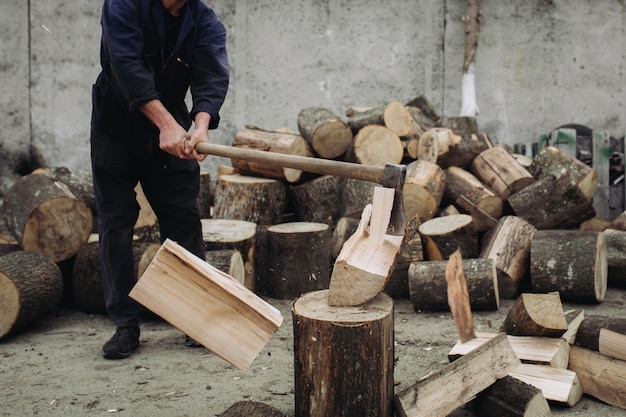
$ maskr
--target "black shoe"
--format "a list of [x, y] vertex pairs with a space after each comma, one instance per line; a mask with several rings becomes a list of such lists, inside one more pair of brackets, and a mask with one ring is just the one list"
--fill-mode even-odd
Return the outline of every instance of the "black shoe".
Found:
[[139, 338], [140, 332], [139, 327], [122, 327], [117, 329], [115, 333], [104, 345], [102, 349], [104, 358], [109, 359], [123, 359], [129, 357], [134, 350], [139, 346]]
[[201, 347], [204, 346], [190, 337], [191, 336], [185, 335], [185, 336], [185, 346], [190, 347]]

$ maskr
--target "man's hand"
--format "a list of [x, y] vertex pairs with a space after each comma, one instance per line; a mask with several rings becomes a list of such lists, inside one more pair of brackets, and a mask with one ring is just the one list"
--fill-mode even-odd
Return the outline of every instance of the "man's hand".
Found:
[[184, 147], [184, 152], [190, 158], [196, 159], [200, 162], [204, 160], [208, 155], [198, 153], [195, 148], [196, 143], [201, 142], [208, 142], [209, 140], [208, 128], [210, 120], [210, 116], [208, 113], [198, 112], [195, 118], [195, 127], [193, 132], [185, 142]]

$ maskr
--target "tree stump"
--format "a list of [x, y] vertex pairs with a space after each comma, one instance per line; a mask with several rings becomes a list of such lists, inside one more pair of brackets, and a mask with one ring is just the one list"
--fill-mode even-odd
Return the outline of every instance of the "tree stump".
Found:
[[353, 138], [352, 132], [349, 126], [330, 110], [319, 107], [308, 107], [300, 111], [297, 118], [298, 129], [300, 133], [308, 143], [313, 151], [322, 158], [331, 159], [337, 158], [345, 154]]
[[264, 282], [258, 282], [258, 292], [277, 299], [293, 299], [304, 293], [329, 288], [331, 267], [328, 241], [329, 237], [329, 226], [325, 223], [291, 222], [267, 227], [267, 246], [268, 256], [266, 270], [258, 275], [264, 278]]
[[418, 229], [424, 250], [425, 260], [447, 260], [457, 249], [461, 250], [462, 258], [467, 259], [478, 257], [478, 236], [471, 216], [464, 214], [433, 218], [421, 224]]
[[[73, 298], [77, 308], [83, 312], [90, 314], [106, 314], [106, 309], [103, 291], [101, 270], [99, 256], [99, 245], [98, 241], [94, 241], [83, 246], [76, 256], [71, 273]], [[137, 242], [133, 242], [133, 254], [135, 269], [135, 280], [139, 279], [148, 266], [161, 245], [155, 243]], [[142, 308], [142, 315], [149, 317], [154, 314]]]
[[[313, 155], [306, 140], [301, 136], [296, 134], [264, 130], [251, 127], [247, 127], [238, 131], [233, 140], [232, 146], [237, 148], [256, 149], [256, 150], [297, 156], [312, 157]], [[292, 183], [299, 182], [303, 177], [303, 173], [301, 170], [235, 159], [231, 159], [232, 167], [240, 174], [244, 175], [275, 179]]]
[[223, 250], [214, 250], [205, 252], [205, 258], [208, 263], [217, 269], [231, 276], [241, 283], [245, 285], [245, 268], [242, 256], [238, 250], [225, 249]]
[[288, 193], [298, 221], [320, 223], [325, 223], [331, 225], [335, 224], [339, 220], [341, 209], [341, 205], [337, 203], [338, 197], [342, 195], [344, 179], [336, 176], [325, 175], [289, 188]]
[[[466, 213], [470, 214], [475, 222], [477, 231], [485, 231], [492, 227], [495, 222], [502, 216], [504, 202], [501, 197], [497, 195], [483, 184], [481, 181], [472, 174], [464, 169], [453, 166], [446, 169], [446, 185], [443, 200], [458, 207]], [[484, 220], [491, 217], [492, 222]]]
[[533, 183], [535, 179], [525, 168], [520, 165], [510, 152], [506, 150], [503, 146], [497, 145], [482, 152], [474, 159], [471, 165], [471, 170], [477, 178], [486, 185], [504, 200], [516, 192]]
[[598, 179], [598, 173], [592, 168], [576, 158], [552, 146], [549, 146], [542, 149], [533, 159], [531, 164], [528, 168], [529, 173], [538, 179], [551, 178], [555, 178], [561, 176], [563, 172], [567, 172], [572, 181], [581, 191], [584, 196], [590, 200], [594, 195]]
[[502, 326], [501, 330], [507, 334], [517, 336], [534, 336], [559, 337], [565, 333], [568, 329], [560, 298], [558, 293], [541, 294], [523, 293], [516, 301], [512, 308], [509, 311]]
[[533, 292], [544, 293], [558, 291], [562, 300], [574, 302], [597, 303], [602, 302], [606, 294], [608, 269], [607, 262], [607, 253], [604, 235], [600, 232], [569, 230], [540, 230], [534, 233], [531, 243], [530, 258], [530, 272]]
[[61, 301], [63, 293], [63, 278], [59, 267], [48, 258], [41, 253], [25, 251], [17, 251], [0, 257], [0, 340], [6, 336], [20, 330], [30, 327], [56, 309]]
[[65, 184], [45, 174], [31, 174], [24, 177], [19, 178], [5, 194], [3, 208], [5, 222], [9, 231], [13, 234], [23, 250], [41, 253], [56, 262], [68, 259], [75, 255], [87, 241], [91, 232], [93, 224], [93, 216], [91, 211], [84, 202], [76, 197]]
[[393, 417], [393, 368], [394, 364], [393, 315], [393, 300], [383, 292], [366, 304], [356, 307], [332, 307], [328, 305], [328, 291], [322, 290], [303, 295], [292, 304], [292, 311], [294, 335], [295, 415], [299, 417], [353, 417]]
[[500, 219], [495, 227], [487, 232], [482, 240], [480, 257], [493, 259], [495, 264], [498, 278], [498, 285], [500, 297], [507, 298], [513, 298], [518, 292], [521, 283], [529, 270], [531, 241], [536, 229], [522, 218], [515, 216], [505, 216]]
[[[414, 262], [409, 266], [408, 279], [411, 302], [415, 311], [449, 311], [449, 305], [447, 291], [447, 282], [445, 276], [446, 260], [432, 261]], [[470, 303], [473, 311], [493, 311], [499, 309], [499, 301], [497, 277], [494, 261], [490, 259], [476, 258], [472, 259], [463, 259], [462, 264], [466, 279]]]
[[391, 130], [384, 126], [376, 125], [367, 125], [357, 132], [346, 154], [346, 160], [366, 165], [384, 167], [386, 163], [398, 164], [402, 161], [404, 154], [404, 149], [400, 137]]
[[220, 176], [216, 188], [214, 200], [214, 219], [227, 219], [247, 221], [262, 225], [269, 225], [279, 223], [286, 203], [286, 187], [284, 183], [277, 180], [236, 174]]
[[241, 255], [244, 266], [244, 279], [243, 284], [248, 289], [254, 291], [256, 279], [256, 242], [257, 227], [256, 223], [240, 220], [216, 219], [201, 219], [202, 229], [205, 251], [228, 250], [237, 250]]
[[423, 222], [434, 217], [444, 195], [446, 184], [446, 176], [444, 171], [436, 164], [426, 161], [417, 160], [407, 165], [406, 177], [403, 190], [404, 205], [405, 215], [407, 219], [411, 219], [416, 218]]
[[218, 416], [221, 417], [287, 417], [287, 415], [273, 407], [269, 405], [255, 401], [239, 401], [232, 405], [225, 411]]

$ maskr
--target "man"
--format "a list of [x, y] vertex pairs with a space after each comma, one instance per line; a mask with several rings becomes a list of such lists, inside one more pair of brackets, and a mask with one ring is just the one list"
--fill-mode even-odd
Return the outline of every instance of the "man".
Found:
[[[102, 69], [92, 90], [91, 154], [94, 186], [97, 208], [101, 270], [107, 312], [117, 331], [103, 346], [103, 356], [108, 359], [127, 358], [139, 345], [139, 305], [127, 295], [135, 284], [132, 248], [133, 227], [140, 212], [134, 189], [139, 182], [158, 219], [162, 240], [170, 238], [204, 260], [201, 225], [197, 203], [199, 188], [199, 163], [207, 156], [196, 153], [194, 146], [197, 142], [209, 140], [208, 130], [218, 127], [220, 110], [228, 88], [229, 73], [225, 42], [225, 28], [213, 11], [200, 0], [104, 0], [101, 19], [102, 31], [100, 58]], [[185, 97], [190, 87], [193, 105], [191, 111], [186, 108]], [[186, 337], [186, 345], [194, 345], [194, 341]], [[188, 134], [193, 120], [196, 128]]]

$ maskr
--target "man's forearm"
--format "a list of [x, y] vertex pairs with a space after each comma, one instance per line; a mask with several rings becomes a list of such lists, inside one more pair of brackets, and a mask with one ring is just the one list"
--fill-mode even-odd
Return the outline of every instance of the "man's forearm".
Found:
[[159, 100], [154, 99], [146, 103], [139, 107], [140, 111], [161, 131], [162, 131], [176, 127], [178, 124], [174, 118]]
[[209, 113], [205, 112], [199, 112], [195, 115], [195, 119], [194, 121], [196, 130], [200, 129], [204, 130], [208, 130], [210, 125], [211, 117]]

